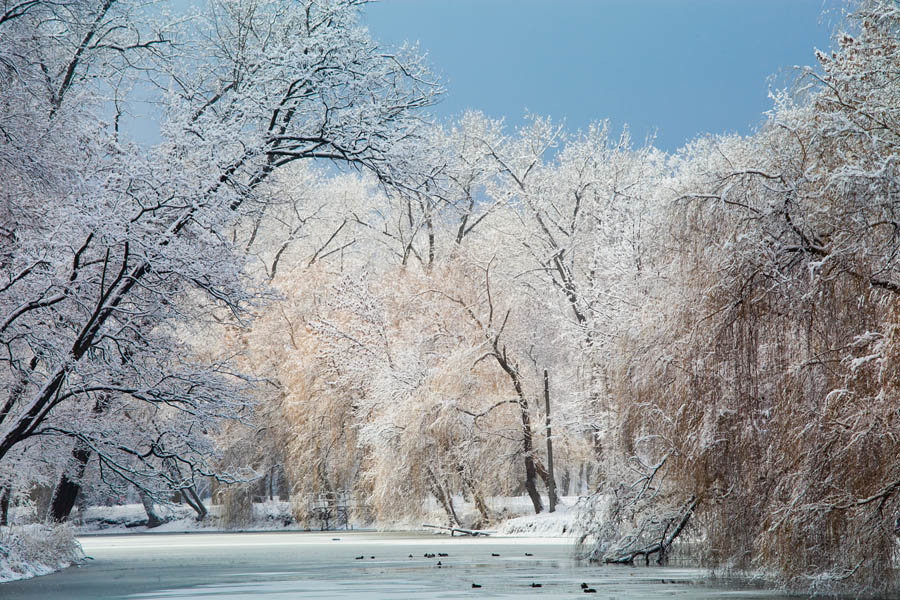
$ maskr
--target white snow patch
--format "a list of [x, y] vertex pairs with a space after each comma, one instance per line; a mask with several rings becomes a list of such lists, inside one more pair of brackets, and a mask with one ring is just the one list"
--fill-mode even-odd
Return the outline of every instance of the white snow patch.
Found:
[[563, 499], [563, 503], [557, 506], [555, 512], [543, 512], [539, 514], [529, 514], [505, 520], [497, 528], [497, 533], [501, 535], [527, 537], [574, 537], [580, 535], [581, 531], [577, 523], [578, 510], [576, 506], [577, 497], [568, 497]]

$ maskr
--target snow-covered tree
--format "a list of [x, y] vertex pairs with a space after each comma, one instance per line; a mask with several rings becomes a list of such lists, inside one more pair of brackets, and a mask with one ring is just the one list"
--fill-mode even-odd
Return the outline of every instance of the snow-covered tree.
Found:
[[[2, 168], [2, 287], [0, 293], [5, 395], [0, 412], [0, 466], [47, 443], [71, 443], [95, 456], [108, 474], [150, 490], [160, 481], [175, 489], [189, 485], [195, 475], [213, 473], [211, 433], [222, 419], [241, 419], [248, 406], [242, 380], [226, 362], [201, 362], [186, 342], [181, 323], [214, 323], [224, 312], [240, 318], [255, 298], [241, 252], [229, 234], [241, 222], [262, 210], [268, 200], [263, 185], [278, 168], [297, 160], [327, 159], [369, 170], [385, 182], [399, 182], [404, 175], [393, 167], [392, 147], [417, 135], [423, 120], [413, 112], [429, 104], [437, 91], [416, 56], [383, 53], [356, 22], [358, 1], [212, 1], [203, 12], [179, 24], [153, 29], [140, 25], [127, 1], [5, 3], [0, 21], [0, 120]], [[165, 89], [161, 143], [149, 149], [127, 143], [105, 115], [111, 101], [146, 74]]]

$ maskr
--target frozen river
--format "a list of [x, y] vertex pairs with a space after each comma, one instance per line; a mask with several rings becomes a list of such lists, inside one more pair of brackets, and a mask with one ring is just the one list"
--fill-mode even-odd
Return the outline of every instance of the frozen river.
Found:
[[[576, 596], [623, 600], [635, 599], [768, 599], [777, 597], [765, 592], [719, 588], [701, 584], [702, 571], [678, 568], [604, 567], [583, 563], [574, 558], [571, 541], [558, 539], [449, 537], [441, 535], [342, 532], [332, 533], [157, 534], [81, 537], [85, 553], [93, 559], [81, 567], [32, 580], [0, 584], [0, 598], [5, 600], [102, 599], [159, 600], [265, 599], [272, 600], [327, 598], [380, 599], [566, 597]], [[597, 595], [584, 596], [582, 582], [597, 590]]]

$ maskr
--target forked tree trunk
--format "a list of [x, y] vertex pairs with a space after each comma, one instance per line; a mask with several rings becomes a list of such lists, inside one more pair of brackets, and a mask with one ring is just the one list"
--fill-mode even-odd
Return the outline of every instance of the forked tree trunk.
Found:
[[202, 500], [197, 493], [195, 488], [193, 485], [189, 487], [181, 490], [182, 496], [186, 502], [197, 514], [197, 520], [202, 521], [207, 517], [208, 511]]
[[536, 486], [536, 471], [533, 458], [530, 454], [526, 454], [525, 461], [526, 472], [525, 485], [526, 490], [533, 504], [535, 514], [540, 514], [543, 510], [543, 505], [542, 500]]
[[[536, 485], [537, 475], [537, 469], [535, 464], [532, 431], [530, 420], [530, 414], [528, 410], [527, 404], [524, 399], [524, 395], [520, 395], [520, 405], [523, 433], [523, 450], [525, 466], [525, 488], [533, 504], [535, 514], [542, 512], [544, 507]], [[521, 389], [517, 377], [515, 380], [517, 392]]]
[[452, 501], [452, 497], [442, 487], [433, 471], [429, 468], [426, 472], [432, 493], [444, 510], [448, 518], [450, 527], [461, 527], [461, 523], [455, 511]]
[[155, 511], [153, 500], [145, 491], [139, 489], [139, 493], [141, 501], [148, 518], [147, 525], [148, 528], [153, 528], [163, 524], [164, 521]]
[[554, 512], [555, 508], [559, 501], [559, 497], [557, 492], [554, 478], [540, 460], [536, 458], [535, 461], [535, 468], [538, 475], [540, 477], [548, 491], [550, 510], [547, 512]]
[[[197, 514], [197, 520], [202, 522], [209, 513], [196, 491], [194, 485], [180, 488], [180, 491], [183, 499]], [[182, 478], [180, 470], [174, 462], [168, 460], [164, 463], [173, 477], [173, 481], [177, 484], [181, 482]]]

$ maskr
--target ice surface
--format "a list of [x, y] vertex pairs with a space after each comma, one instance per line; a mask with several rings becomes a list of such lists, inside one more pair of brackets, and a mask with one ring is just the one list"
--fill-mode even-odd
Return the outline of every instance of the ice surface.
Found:
[[[417, 533], [327, 532], [323, 533], [163, 534], [82, 537], [85, 552], [94, 558], [87, 566], [31, 580], [3, 585], [3, 597], [32, 600], [119, 598], [133, 600], [265, 599], [269, 600], [319, 598], [518, 598], [524, 595], [551, 598], [575, 595], [584, 597], [580, 585], [584, 581], [599, 591], [597, 597], [619, 599], [660, 598], [688, 600], [722, 598], [773, 598], [764, 592], [715, 588], [700, 584], [704, 575], [699, 569], [604, 567], [584, 563], [575, 556], [571, 539], [507, 537], [476, 538]], [[425, 559], [425, 553], [444, 553], [448, 556]], [[473, 582], [482, 586], [473, 590]]]

